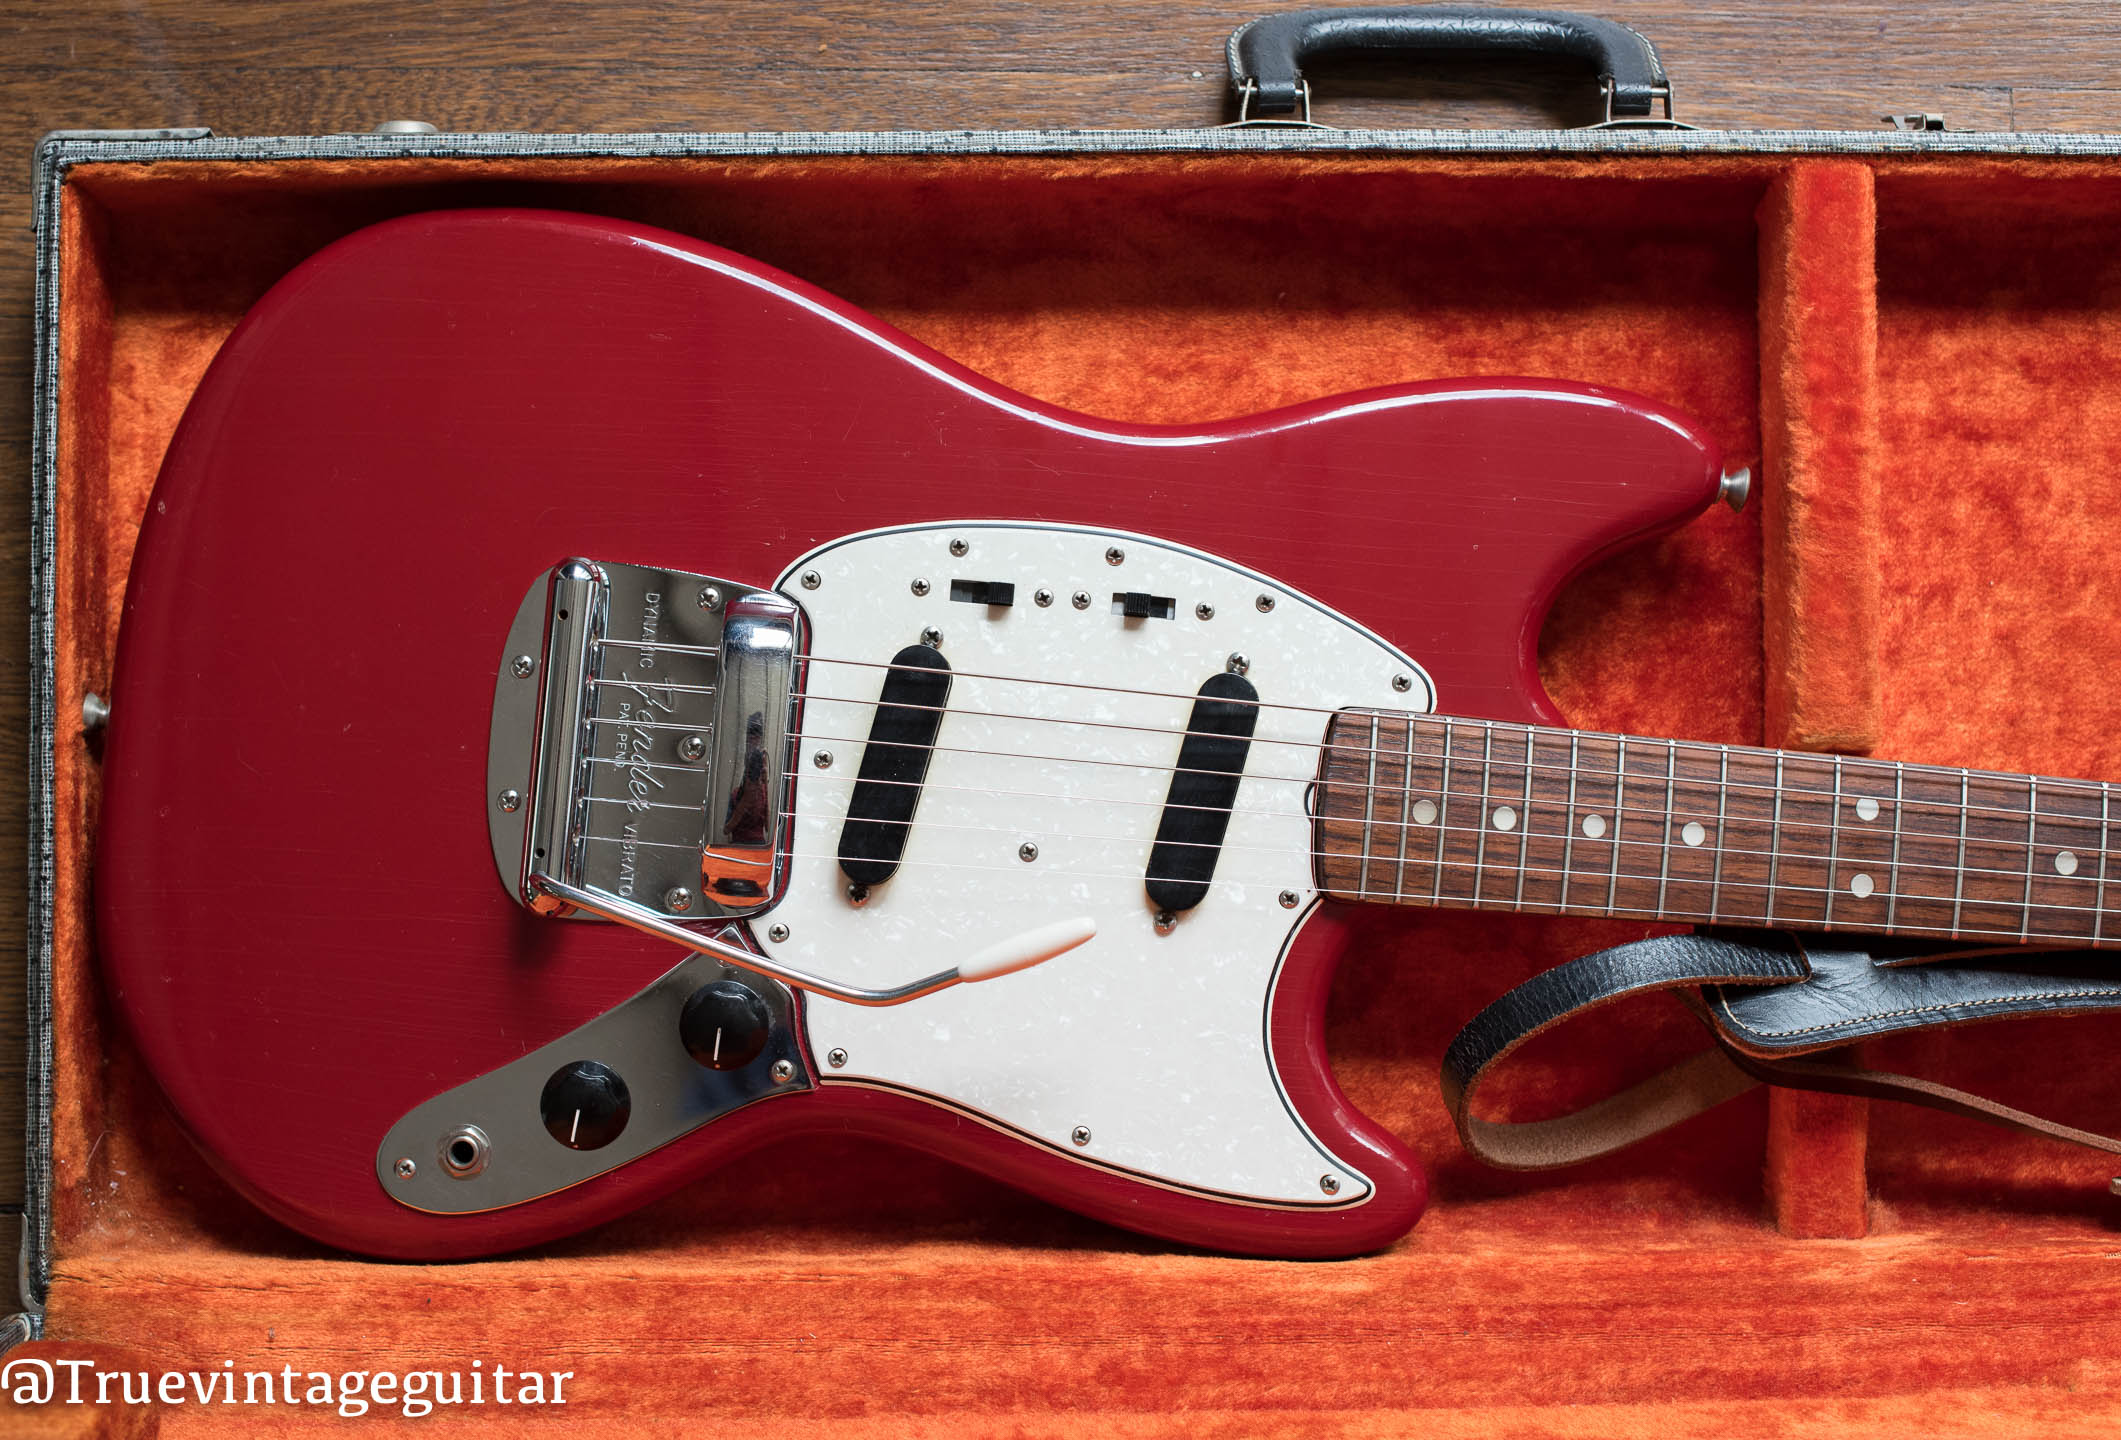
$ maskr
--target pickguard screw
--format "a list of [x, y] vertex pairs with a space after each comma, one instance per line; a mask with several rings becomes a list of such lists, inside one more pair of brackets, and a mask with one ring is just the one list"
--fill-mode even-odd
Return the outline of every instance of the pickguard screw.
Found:
[[692, 893], [686, 887], [678, 886], [667, 890], [664, 897], [665, 907], [671, 911], [684, 912], [691, 907], [693, 899]]
[[512, 673], [518, 678], [528, 678], [534, 671], [537, 662], [532, 656], [526, 654], [515, 657], [511, 665]]
[[815, 590], [819, 588], [822, 582], [821, 575], [815, 570], [804, 571], [800, 578], [800, 583], [806, 590]]
[[851, 906], [859, 908], [867, 904], [871, 893], [868, 885], [858, 882], [852, 882], [847, 886], [846, 897]]
[[926, 596], [931, 590], [930, 582], [924, 578], [915, 578], [911, 583], [911, 593], [917, 596]]
[[1215, 613], [1214, 606], [1206, 602], [1199, 602], [1195, 608], [1195, 613], [1198, 619], [1204, 621], [1213, 620]]
[[1122, 564], [1125, 558], [1125, 552], [1120, 548], [1115, 546], [1107, 549], [1104, 557], [1108, 565], [1117, 566]]
[[1255, 603], [1256, 607], [1261, 613], [1271, 612], [1275, 607], [1276, 601], [1274, 595], [1263, 593], [1257, 597]]
[[[713, 610], [721, 604], [721, 595], [717, 587], [707, 585], [699, 591], [697, 597], [698, 607], [704, 610]], [[810, 581], [810, 577], [816, 574], [810, 571], [810, 576], [805, 576], [805, 582], [808, 588], [816, 588]]]
[[775, 1061], [770, 1069], [771, 1078], [777, 1084], [785, 1084], [795, 1076], [795, 1065], [789, 1060], [784, 1058]]
[[830, 769], [834, 758], [831, 751], [824, 750], [818, 750], [813, 757], [813, 764], [820, 769]]
[[1280, 905], [1286, 909], [1296, 908], [1300, 902], [1300, 897], [1298, 893], [1292, 890], [1282, 890], [1278, 897]]
[[1391, 684], [1394, 690], [1401, 693], [1411, 690], [1413, 683], [1412, 677], [1404, 673], [1394, 674]]
[[1321, 1176], [1319, 1183], [1321, 1191], [1329, 1196], [1337, 1194], [1341, 1187], [1341, 1183], [1337, 1176], [1329, 1174]]
[[828, 1052], [827, 1059], [829, 1065], [835, 1069], [844, 1068], [848, 1061], [848, 1052], [842, 1048], [834, 1048]]
[[1021, 861], [1028, 863], [1035, 861], [1039, 855], [1039, 848], [1034, 842], [1026, 841], [1020, 845], [1017, 853]]
[[1050, 589], [1040, 588], [1034, 594], [1034, 603], [1041, 608], [1049, 607], [1053, 602], [1055, 597]]
[[949, 553], [955, 557], [963, 557], [969, 552], [968, 542], [961, 538], [953, 538], [949, 543]]
[[1086, 610], [1092, 601], [1088, 591], [1076, 591], [1071, 598], [1071, 604], [1078, 610]]
[[399, 1179], [412, 1179], [415, 1175], [418, 1168], [415, 1163], [410, 1157], [401, 1157], [394, 1163], [393, 1170]]
[[706, 742], [702, 736], [695, 734], [683, 737], [678, 743], [677, 750], [681, 759], [689, 762], [698, 760], [703, 757], [706, 751]]
[[1228, 657], [1226, 663], [1226, 671], [1241, 676], [1245, 676], [1249, 672], [1250, 662], [1248, 656], [1242, 652], [1232, 652]]
[[1168, 935], [1175, 930], [1177, 922], [1177, 915], [1171, 911], [1167, 909], [1157, 911], [1154, 917], [1154, 928], [1159, 935]]
[[921, 639], [922, 643], [932, 648], [939, 648], [943, 641], [943, 633], [938, 629], [933, 627], [923, 628]]
[[1092, 1133], [1088, 1126], [1077, 1125], [1072, 1131], [1070, 1138], [1076, 1146], [1087, 1146], [1092, 1138]]
[[775, 943], [780, 943], [788, 940], [790, 933], [788, 925], [776, 923], [768, 929], [768, 938]]
[[497, 801], [499, 808], [504, 812], [513, 813], [520, 809], [522, 796], [518, 790], [512, 789], [507, 789], [500, 792]]

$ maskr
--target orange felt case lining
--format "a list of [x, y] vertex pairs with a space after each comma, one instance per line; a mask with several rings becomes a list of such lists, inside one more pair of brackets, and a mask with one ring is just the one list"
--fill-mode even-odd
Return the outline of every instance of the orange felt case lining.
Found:
[[[1920, 1426], [1942, 1436], [2065, 1427], [2077, 1404], [2121, 1382], [2105, 1162], [1945, 1117], [1824, 1097], [1754, 1094], [1624, 1155], [1555, 1176], [1500, 1175], [1461, 1157], [1436, 1092], [1437, 1058], [1454, 1028], [1514, 981], [1642, 926], [1410, 912], [1367, 914], [1331, 1004], [1329, 1044], [1349, 1097], [1418, 1146], [1435, 1168], [1435, 1208], [1407, 1241], [1373, 1259], [1298, 1266], [1181, 1253], [1079, 1220], [952, 1168], [853, 1139], [787, 1145], [596, 1233], [516, 1259], [441, 1267], [369, 1264], [330, 1254], [256, 1216], [190, 1151], [100, 1004], [89, 940], [95, 753], [63, 716], [107, 681], [129, 552], [168, 437], [205, 364], [246, 307], [305, 254], [377, 218], [442, 205], [535, 204], [633, 217], [719, 242], [808, 278], [1005, 384], [1082, 411], [1147, 422], [1224, 417], [1363, 386], [1490, 372], [1563, 377], [1635, 389], [1691, 413], [1758, 474], [1755, 506], [1711, 515], [1574, 581], [1545, 628], [1542, 669], [1563, 712], [1585, 727], [2101, 777], [2121, 775], [2111, 676], [2121, 672], [2121, 577], [2100, 544], [2121, 487], [2121, 166], [2091, 160], [1128, 158], [172, 162], [75, 168], [62, 201], [58, 473], [53, 1275], [46, 1320], [54, 1340], [122, 1347], [151, 1367], [468, 1369], [473, 1359], [577, 1371], [563, 1418], [615, 1436], [650, 1418], [710, 1415], [855, 1434], [1149, 1433], [1176, 1410], [1200, 1433], [1589, 1434], [1775, 1424], [1791, 1435]], [[2098, 1127], [2121, 1095], [2107, 1023], [2015, 1022], [1879, 1048], [1874, 1056]], [[1535, 1042], [1490, 1091], [1499, 1114], [1529, 1119], [1636, 1079], [1700, 1043], [1691, 1019], [1667, 1001], [1622, 1005]], [[191, 1406], [104, 1419], [124, 1428], [336, 1419]]]

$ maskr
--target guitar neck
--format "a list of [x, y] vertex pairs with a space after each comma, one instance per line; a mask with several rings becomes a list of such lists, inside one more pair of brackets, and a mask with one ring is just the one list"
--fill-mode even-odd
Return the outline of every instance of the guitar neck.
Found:
[[1317, 800], [1317, 868], [1323, 892], [1342, 900], [1744, 925], [1821, 928], [1986, 942], [2110, 946], [2121, 933], [2121, 916], [2108, 914], [2108, 826], [2115, 807], [2107, 784], [1389, 712], [1343, 711], [1329, 729]]

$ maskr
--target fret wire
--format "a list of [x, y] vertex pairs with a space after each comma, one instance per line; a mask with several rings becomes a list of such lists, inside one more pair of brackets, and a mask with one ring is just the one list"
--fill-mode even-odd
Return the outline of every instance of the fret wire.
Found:
[[1961, 927], [1965, 873], [1965, 859], [1967, 835], [1970, 774], [1962, 770], [1961, 780], [1960, 823], [1958, 841], [1955, 892], [1952, 917], [1951, 938], [1957, 938]]
[[1432, 899], [1440, 904], [1442, 897], [1442, 887], [1447, 836], [1449, 827], [1450, 771], [1454, 743], [1451, 720], [1447, 717], [1444, 722], [1443, 752], [1437, 823], [1438, 834], [1433, 893]]
[[1763, 919], [1765, 923], [1772, 924], [1781, 852], [1781, 821], [1783, 802], [1783, 755], [1778, 752], [1775, 757], [1775, 773], [1769, 871], [1766, 894], [1766, 909]]
[[1719, 765], [1717, 829], [1710, 907], [1711, 919], [1715, 918], [1720, 911], [1720, 895], [1726, 846], [1726, 820], [1728, 793], [1729, 745], [1719, 745]]
[[1378, 713], [1374, 711], [1370, 715], [1370, 747], [1368, 759], [1368, 784], [1365, 791], [1365, 814], [1363, 831], [1361, 885], [1366, 892], [1369, 888], [1372, 840], [1375, 818]]
[[1577, 831], [1577, 792], [1579, 773], [1580, 735], [1571, 731], [1567, 811], [1563, 819], [1564, 849], [1560, 904], [1562, 909], [1568, 909], [1573, 870], [1573, 844]]
[[1617, 882], [1619, 870], [1621, 833], [1625, 776], [1625, 738], [1619, 738], [1616, 747], [1615, 792], [1611, 847], [1612, 851], [1606, 914], [1614, 914], [1617, 901]]
[[1838, 848], [1842, 793], [1842, 759], [1836, 754], [1833, 763], [1833, 807], [1830, 824], [1830, 846], [1826, 876], [1827, 890], [1823, 923], [1831, 928], [1833, 904], [1839, 889], [1838, 872]]
[[1473, 902], [1476, 906], [1485, 902], [1484, 885], [1485, 852], [1491, 821], [1490, 789], [1493, 763], [1492, 750], [1494, 726], [1484, 727], [1481, 769], [1481, 802], [1479, 814], [1473, 882]]
[[1403, 721], [1404, 758], [1396, 872], [1395, 895], [1403, 901], [1406, 875], [1406, 855], [1408, 839], [1411, 828], [1408, 822], [1411, 799], [1411, 779], [1414, 754], [1413, 743], [1415, 724], [1412, 717], [1408, 716]]
[[2036, 860], [2037, 812], [2037, 779], [2028, 778], [2028, 786], [2025, 885], [2021, 906], [2022, 921], [2020, 936], [2021, 940], [2029, 938], [2030, 929], [2033, 877]]
[[1527, 746], [1524, 757], [1525, 782], [1518, 830], [1519, 844], [1519, 855], [1517, 883], [1512, 909], [1521, 912], [1524, 904], [1524, 888], [1528, 871], [1529, 843], [1531, 836], [1531, 812], [1533, 801], [1533, 758], [1537, 732], [1528, 726], [1526, 733]]
[[2101, 794], [2100, 839], [2100, 859], [2095, 902], [2095, 923], [2093, 941], [2095, 945], [2101, 942], [2103, 935], [2103, 923], [2106, 904], [2105, 897], [2107, 879], [2109, 834], [2108, 824], [2112, 785], [2103, 783], [2100, 787]]
[[1904, 792], [1905, 767], [1897, 760], [1894, 764], [1895, 774], [1894, 811], [1891, 858], [1890, 862], [1891, 876], [1885, 925], [1887, 932], [1892, 932], [1896, 925], [1897, 902], [1901, 885], [1900, 864], [1902, 826], [1902, 799]]
[[1657, 907], [1660, 914], [1666, 910], [1669, 869], [1672, 851], [1674, 792], [1676, 769], [1677, 741], [1667, 741], [1668, 751], [1666, 813], [1663, 825]]

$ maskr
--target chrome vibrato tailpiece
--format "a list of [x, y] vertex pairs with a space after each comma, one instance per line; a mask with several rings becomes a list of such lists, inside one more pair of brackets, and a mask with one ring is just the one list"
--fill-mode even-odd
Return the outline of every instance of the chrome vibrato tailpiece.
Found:
[[802, 610], [787, 596], [697, 574], [576, 558], [562, 563], [530, 586], [511, 627], [499, 666], [489, 750], [489, 829], [498, 873], [520, 903], [545, 916], [607, 920], [819, 995], [862, 1006], [888, 1006], [1028, 968], [1083, 944], [1097, 933], [1088, 917], [1028, 929], [927, 977], [883, 989], [849, 986], [785, 966], [687, 925], [753, 918], [772, 908], [787, 888], [786, 816], [803, 632]]

